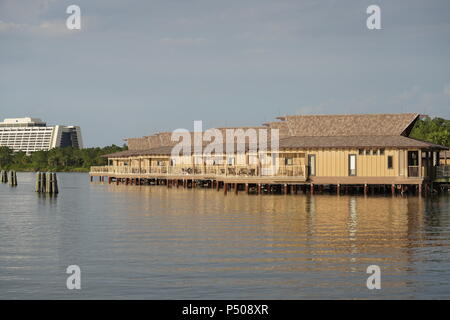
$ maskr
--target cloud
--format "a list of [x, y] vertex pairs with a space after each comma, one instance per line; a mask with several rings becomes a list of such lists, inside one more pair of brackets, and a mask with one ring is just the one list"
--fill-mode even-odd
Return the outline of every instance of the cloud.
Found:
[[5, 33], [28, 34], [34, 36], [62, 36], [74, 34], [82, 30], [86, 28], [86, 19], [83, 20], [83, 24], [81, 30], [71, 30], [67, 29], [65, 20], [59, 19], [53, 20], [45, 20], [39, 23], [34, 25], [26, 24], [21, 24], [9, 22], [0, 21], [0, 34]]
[[299, 107], [296, 111], [296, 113], [301, 115], [308, 114], [323, 114], [329, 105], [329, 102], [325, 102], [315, 106], [305, 106]]
[[250, 55], [261, 55], [266, 53], [266, 50], [262, 48], [254, 48], [250, 49], [244, 50], [244, 53]]
[[208, 41], [204, 38], [200, 37], [195, 38], [187, 37], [166, 37], [161, 39], [160, 40], [161, 43], [167, 45], [196, 45], [205, 43]]
[[443, 91], [444, 95], [450, 96], [450, 83], [446, 83], [448, 84], [444, 85], [444, 87]]
[[2, 0], [0, 3], [0, 18], [17, 24], [21, 24], [25, 22], [29, 23], [32, 22], [37, 22], [38, 19], [47, 12], [52, 3], [56, 2], [56, 0], [23, 0], [19, 1], [15, 0]]
[[19, 24], [10, 22], [5, 22], [0, 20], [0, 33], [5, 32], [7, 32], [17, 30], [21, 30], [26, 28], [27, 26], [23, 24]]

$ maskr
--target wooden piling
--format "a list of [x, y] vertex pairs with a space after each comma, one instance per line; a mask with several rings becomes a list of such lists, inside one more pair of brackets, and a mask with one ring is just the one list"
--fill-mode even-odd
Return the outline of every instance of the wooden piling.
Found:
[[6, 170], [2, 170], [1, 173], [1, 182], [3, 183], [7, 183], [8, 181], [8, 172]]
[[17, 186], [17, 176], [15, 171], [10, 171], [10, 177], [9, 181], [10, 186], [14, 187]]
[[56, 173], [52, 172], [47, 172], [45, 173], [41, 172], [37, 172], [36, 174], [35, 191], [39, 193], [58, 194], [59, 190], [58, 186], [57, 177]]

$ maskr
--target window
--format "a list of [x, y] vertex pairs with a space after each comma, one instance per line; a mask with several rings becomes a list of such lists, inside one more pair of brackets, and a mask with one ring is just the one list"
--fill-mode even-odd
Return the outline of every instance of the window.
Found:
[[385, 153], [385, 149], [379, 149], [379, 155], [384, 155]]
[[358, 151], [359, 155], [364, 155], [364, 149], [359, 149]]
[[393, 156], [388, 156], [387, 159], [387, 168], [389, 169], [393, 169]]
[[365, 155], [370, 155], [371, 150], [370, 149], [366, 149], [368, 150], [365, 150]]
[[293, 165], [293, 158], [285, 158], [285, 165]]
[[356, 154], [350, 154], [348, 160], [349, 172], [349, 176], [356, 176]]
[[316, 166], [316, 156], [314, 155], [308, 155], [308, 172], [309, 176], [315, 176], [316, 174], [315, 170]]

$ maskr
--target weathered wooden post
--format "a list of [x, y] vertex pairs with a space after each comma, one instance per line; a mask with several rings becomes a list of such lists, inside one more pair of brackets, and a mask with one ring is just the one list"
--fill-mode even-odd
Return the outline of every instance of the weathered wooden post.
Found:
[[46, 172], [45, 175], [45, 192], [47, 193], [51, 193], [50, 187], [51, 187], [50, 181], [51, 177], [51, 173], [50, 172]]
[[10, 186], [15, 187], [13, 186], [17, 186], [17, 176], [15, 171], [10, 171]]
[[35, 188], [35, 192], [39, 192], [40, 190], [40, 172], [36, 172], [36, 177]]
[[50, 173], [50, 193], [53, 194], [58, 194], [59, 191], [58, 186], [57, 177], [56, 173], [52, 172], [54, 173]]
[[8, 175], [6, 170], [2, 170], [1, 173], [1, 182], [3, 183], [7, 183], [8, 181]]
[[46, 176], [44, 172], [42, 172], [40, 177], [41, 179], [41, 183], [40, 181], [41, 187], [40, 192], [44, 193], [45, 192]]
[[56, 173], [52, 172], [37, 172], [36, 175], [35, 191], [39, 193], [58, 194], [59, 190], [57, 181], [57, 177]]

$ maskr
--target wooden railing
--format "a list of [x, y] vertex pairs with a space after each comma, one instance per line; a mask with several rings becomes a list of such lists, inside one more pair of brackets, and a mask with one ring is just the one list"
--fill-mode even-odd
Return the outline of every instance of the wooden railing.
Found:
[[419, 166], [408, 166], [408, 177], [419, 177]]
[[180, 175], [193, 176], [197, 175], [226, 176], [255, 177], [264, 176], [297, 177], [306, 177], [306, 169], [305, 165], [291, 165], [275, 167], [269, 166], [247, 165], [180, 165], [176, 166], [135, 167], [129, 166], [93, 166], [90, 170], [91, 173], [118, 174], [163, 175]]
[[441, 165], [436, 167], [436, 178], [449, 178], [450, 176], [450, 165]]

